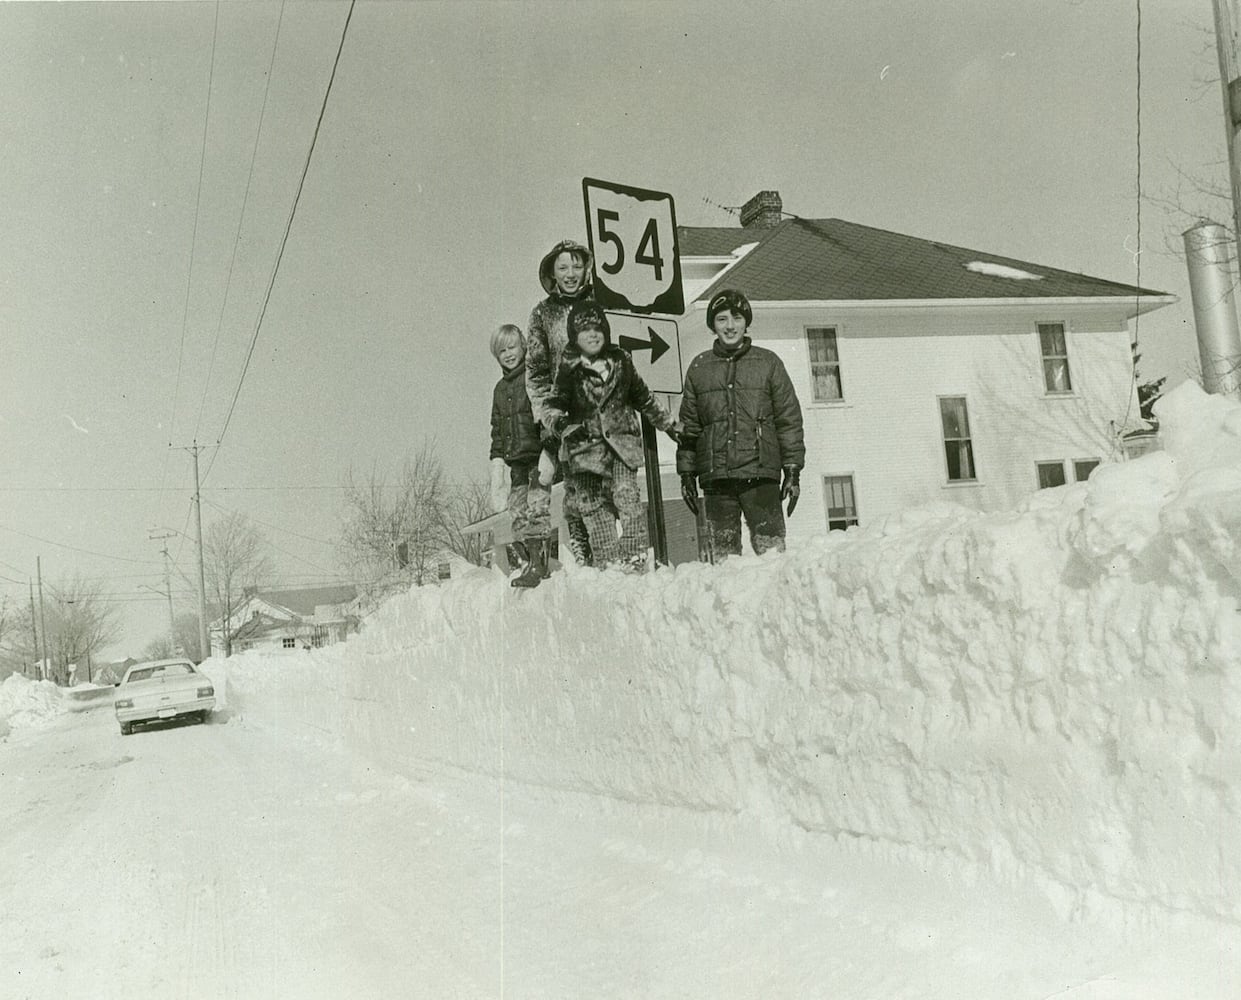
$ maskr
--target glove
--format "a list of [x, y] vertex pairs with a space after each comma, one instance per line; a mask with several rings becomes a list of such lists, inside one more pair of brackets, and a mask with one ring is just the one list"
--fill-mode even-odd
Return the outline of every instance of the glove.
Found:
[[799, 478], [799, 468], [789, 466], [783, 469], [784, 478], [781, 489], [781, 501], [788, 500], [787, 515], [791, 516], [797, 504], [800, 495]]
[[665, 432], [671, 440], [679, 446], [680, 446], [682, 439], [681, 431], [679, 427], [675, 425], [668, 427]]
[[542, 486], [547, 487], [551, 486], [554, 480], [556, 468], [556, 463], [554, 457], [550, 454], [548, 450], [544, 449], [540, 455], [538, 463], [539, 481]]
[[507, 506], [509, 490], [508, 475], [508, 468], [503, 458], [493, 458], [490, 463], [490, 492], [493, 510], [502, 512]]
[[567, 420], [566, 414], [556, 412], [547, 418], [540, 436], [540, 442], [542, 449], [554, 455], [558, 452], [564, 426]]
[[682, 473], [680, 477], [682, 498], [692, 513], [697, 517], [698, 513], [698, 500], [696, 476], [692, 473]]

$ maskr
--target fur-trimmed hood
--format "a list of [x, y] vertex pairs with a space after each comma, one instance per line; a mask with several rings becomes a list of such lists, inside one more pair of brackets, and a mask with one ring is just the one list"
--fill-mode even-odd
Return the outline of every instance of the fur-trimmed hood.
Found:
[[[540, 262], [538, 271], [540, 283], [547, 295], [572, 300], [588, 297], [592, 278], [592, 256], [588, 247], [576, 241], [567, 239], [559, 242], [544, 256]], [[565, 250], [583, 255], [585, 269], [582, 284], [577, 292], [570, 296], [562, 296], [559, 292], [552, 272], [553, 264], [557, 256]]]

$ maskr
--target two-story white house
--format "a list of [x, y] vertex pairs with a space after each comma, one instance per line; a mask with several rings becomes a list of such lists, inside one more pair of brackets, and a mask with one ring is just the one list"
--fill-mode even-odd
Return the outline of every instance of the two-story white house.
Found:
[[916, 505], [947, 501], [982, 510], [1004, 508], [1037, 489], [1084, 479], [1097, 464], [1124, 459], [1124, 435], [1148, 427], [1139, 415], [1129, 320], [1175, 301], [1172, 295], [837, 220], [785, 217], [778, 192], [764, 191], [745, 204], [738, 227], [678, 227], [687, 313], [678, 321], [683, 364], [713, 343], [705, 322], [706, 303], [720, 288], [738, 288], [753, 305], [752, 339], [783, 358], [803, 407], [807, 453], [800, 506], [788, 525], [790, 537], [858, 524]]

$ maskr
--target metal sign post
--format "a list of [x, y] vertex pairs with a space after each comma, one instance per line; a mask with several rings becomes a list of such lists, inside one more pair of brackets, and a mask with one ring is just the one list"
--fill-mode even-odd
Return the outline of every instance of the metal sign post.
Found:
[[[630, 352], [636, 369], [653, 392], [676, 393], [683, 389], [679, 336], [675, 319], [655, 317], [654, 313], [674, 318], [685, 313], [674, 203], [671, 194], [584, 177], [582, 184], [589, 246], [592, 254], [595, 299], [606, 309], [619, 347]], [[656, 429], [644, 415], [641, 419], [647, 489], [648, 528], [657, 564], [667, 565], [668, 555], [657, 445]]]

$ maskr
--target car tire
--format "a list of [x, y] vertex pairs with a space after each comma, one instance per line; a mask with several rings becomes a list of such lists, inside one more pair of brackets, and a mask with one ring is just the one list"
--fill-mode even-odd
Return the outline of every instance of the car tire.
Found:
[[120, 731], [123, 736], [131, 735], [133, 728], [132, 723], [121, 723], [120, 726]]

